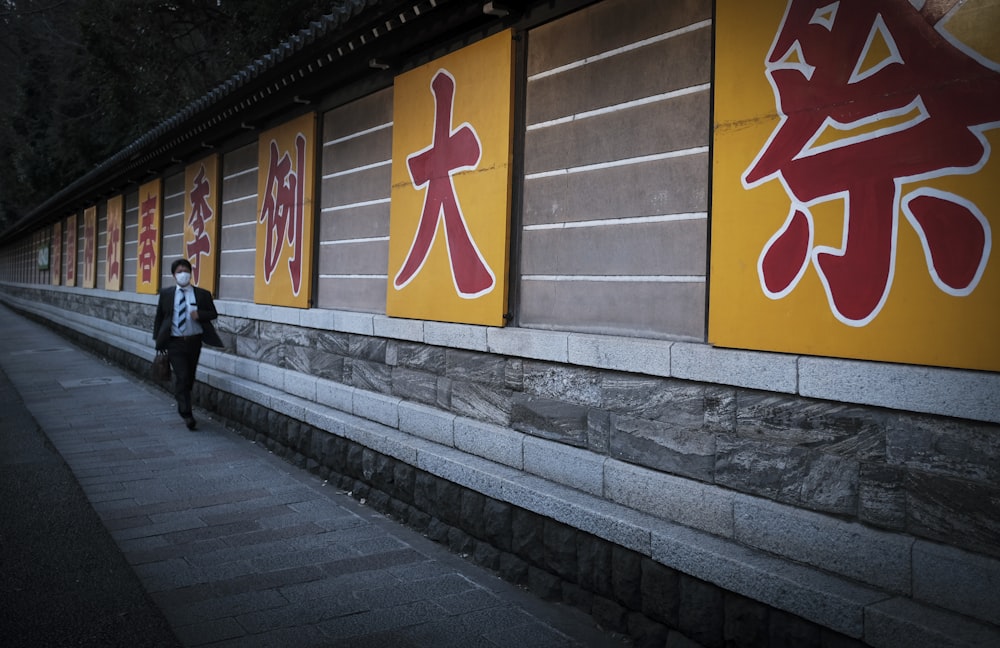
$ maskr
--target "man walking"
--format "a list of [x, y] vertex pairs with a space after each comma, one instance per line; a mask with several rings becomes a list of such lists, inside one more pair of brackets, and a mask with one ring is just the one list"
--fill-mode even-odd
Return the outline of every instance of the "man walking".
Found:
[[175, 396], [179, 413], [190, 430], [196, 429], [197, 423], [192, 414], [191, 395], [193, 389], [202, 343], [217, 347], [224, 346], [211, 321], [218, 316], [210, 291], [190, 285], [192, 265], [184, 258], [173, 261], [171, 271], [177, 285], [160, 290], [153, 330], [156, 351], [166, 352], [174, 374]]

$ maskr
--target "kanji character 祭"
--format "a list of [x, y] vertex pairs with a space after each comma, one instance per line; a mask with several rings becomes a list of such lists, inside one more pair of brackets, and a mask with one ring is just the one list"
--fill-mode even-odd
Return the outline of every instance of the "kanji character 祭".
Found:
[[[823, 284], [833, 314], [844, 324], [863, 327], [876, 317], [889, 295], [896, 261], [897, 229], [901, 212], [921, 239], [932, 280], [944, 292], [961, 297], [974, 290], [988, 262], [991, 238], [990, 225], [978, 207], [966, 197], [920, 185], [934, 178], [978, 172], [991, 155], [983, 131], [1000, 126], [1000, 75], [995, 65], [956, 43], [934, 26], [956, 0], [928, 3], [919, 12], [907, 0], [845, 0], [839, 1], [791, 0], [765, 63], [781, 121], [742, 178], [746, 189], [778, 179], [792, 202], [786, 221], [765, 246], [757, 266], [763, 292], [773, 299], [781, 298], [793, 290], [812, 262]], [[843, 201], [843, 240], [840, 247], [813, 246], [814, 221], [809, 207], [829, 201]]]
[[185, 256], [192, 263], [192, 278], [195, 285], [199, 282], [201, 262], [201, 256], [207, 256], [211, 253], [212, 242], [207, 232], [206, 223], [213, 218], [214, 214], [209, 202], [211, 191], [211, 184], [205, 175], [205, 166], [201, 165], [190, 190], [189, 198], [191, 206], [191, 214], [187, 223], [192, 235], [191, 239], [185, 241]]
[[444, 220], [444, 232], [453, 283], [458, 294], [464, 298], [475, 298], [490, 292], [495, 286], [495, 277], [473, 240], [455, 190], [453, 175], [462, 171], [475, 169], [481, 159], [482, 149], [478, 135], [471, 125], [464, 123], [455, 129], [451, 127], [456, 83], [452, 75], [443, 69], [437, 72], [431, 81], [431, 90], [435, 100], [435, 107], [432, 143], [426, 148], [407, 157], [407, 166], [413, 187], [425, 191], [423, 205], [413, 241], [401, 268], [394, 279], [393, 285], [398, 290], [406, 286], [421, 270], [435, 241], [439, 222]]
[[277, 141], [270, 141], [268, 172], [259, 223], [265, 223], [264, 265], [263, 269], [265, 282], [269, 283], [281, 259], [285, 244], [291, 245], [293, 249], [288, 261], [288, 267], [293, 293], [298, 296], [302, 280], [304, 212], [304, 181], [299, 176], [305, 168], [305, 157], [306, 139], [300, 132], [295, 139], [295, 168], [287, 151], [280, 154]]

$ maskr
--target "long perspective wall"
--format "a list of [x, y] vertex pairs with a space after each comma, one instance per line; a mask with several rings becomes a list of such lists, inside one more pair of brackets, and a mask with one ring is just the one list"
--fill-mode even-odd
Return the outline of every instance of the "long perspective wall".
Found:
[[[543, 597], [575, 605], [644, 646], [665, 646], [667, 629], [682, 632], [695, 646], [895, 646], [1000, 646], [1000, 374], [993, 371], [714, 346], [709, 339], [713, 157], [725, 155], [713, 142], [713, 98], [718, 4], [705, 0], [601, 0], [557, 17], [515, 26], [515, 94], [509, 316], [506, 327], [387, 316], [391, 278], [390, 221], [394, 218], [393, 143], [399, 108], [391, 84], [346, 98], [338, 92], [319, 104], [313, 290], [307, 309], [255, 302], [261, 161], [257, 131], [219, 143], [218, 327], [226, 348], [203, 350], [195, 396], [198, 405], [224, 417], [239, 433]], [[124, 191], [123, 289], [106, 290], [108, 193], [94, 194], [97, 210], [97, 288], [82, 287], [83, 257], [69, 257], [67, 239], [85, 246], [83, 218], [58, 246], [62, 272], [72, 264], [78, 281], [71, 287], [38, 262], [53, 233], [50, 224], [5, 246], [0, 257], [0, 301], [144, 376], [151, 359], [155, 295], [138, 293], [140, 194], [135, 183]], [[163, 171], [161, 283], [170, 286], [169, 262], [185, 253], [185, 160]]]

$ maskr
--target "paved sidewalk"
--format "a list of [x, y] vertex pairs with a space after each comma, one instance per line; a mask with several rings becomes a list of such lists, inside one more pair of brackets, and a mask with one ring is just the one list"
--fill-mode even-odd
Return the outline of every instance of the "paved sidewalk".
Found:
[[[187, 431], [168, 393], [73, 345], [64, 338], [0, 305], [0, 373], [8, 377], [12, 388], [0, 389], [4, 404], [16, 403], [13, 390], [72, 472], [101, 521], [182, 645], [295, 647], [330, 646], [357, 648], [623, 647], [625, 641], [599, 631], [590, 618], [574, 609], [541, 601], [373, 511], [241, 437], [205, 412], [197, 412], [199, 430]], [[130, 611], [119, 615], [119, 634], [133, 621], [156, 629], [157, 612]], [[76, 522], [63, 519], [64, 509], [34, 510], [52, 531]], [[60, 606], [94, 607], [84, 590], [60, 597]], [[82, 541], [73, 533], [62, 533], [44, 545], [69, 550]], [[161, 626], [162, 636], [142, 644], [123, 641], [117, 645], [177, 645]], [[10, 505], [3, 490], [3, 515], [32, 515], [32, 511]], [[22, 415], [16, 429], [26, 439], [38, 434]], [[11, 593], [3, 589], [0, 605], [7, 609]], [[6, 456], [16, 444], [0, 444]], [[5, 559], [2, 576], [11, 568]]]

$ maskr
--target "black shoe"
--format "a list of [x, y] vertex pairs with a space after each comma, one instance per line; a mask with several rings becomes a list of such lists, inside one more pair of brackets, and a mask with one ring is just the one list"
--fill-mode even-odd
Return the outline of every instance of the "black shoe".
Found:
[[184, 417], [185, 424], [189, 430], [195, 430], [197, 426], [197, 422], [191, 415]]

